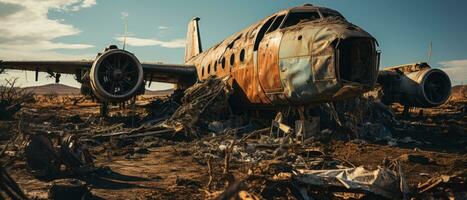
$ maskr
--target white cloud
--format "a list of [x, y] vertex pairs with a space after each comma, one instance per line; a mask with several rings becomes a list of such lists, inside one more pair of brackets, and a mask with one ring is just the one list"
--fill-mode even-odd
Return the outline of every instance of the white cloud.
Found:
[[70, 2], [59, 8], [60, 9], [66, 11], [78, 11], [83, 8], [88, 8], [93, 6], [97, 4], [96, 0], [59, 0], [57, 1], [64, 2]]
[[467, 59], [463, 59], [459, 60], [455, 60], [445, 61], [439, 62], [443, 71], [444, 71], [449, 75], [451, 80], [453, 84], [456, 84], [467, 83]]
[[121, 12], [121, 19], [126, 19], [129, 15], [129, 13], [124, 11], [125, 12]]
[[79, 34], [80, 30], [67, 23], [63, 20], [57, 19], [49, 19], [48, 16], [49, 11], [53, 10], [66, 12], [79, 10], [83, 8], [88, 8], [96, 4], [96, 0], [43, 0], [39, 1], [35, 0], [0, 0], [0, 4], [16, 5], [20, 8], [14, 12], [2, 17], [0, 21], [0, 49], [4, 54], [0, 54], [2, 59], [30, 59], [32, 58], [19, 56], [34, 55], [38, 53], [43, 56], [41, 59], [58, 59], [51, 56], [62, 55], [52, 50], [61, 49], [83, 49], [93, 47], [92, 45], [84, 44], [71, 44], [58, 42], [54, 42], [55, 39], [66, 36], [71, 36]]
[[[156, 39], [141, 38], [133, 37], [127, 37], [126, 40], [126, 45], [135, 46], [159, 46], [169, 48], [184, 48], [185, 46], [185, 39], [176, 39], [168, 41], [163, 41]], [[123, 42], [124, 38], [120, 36], [115, 38], [118, 42]]]
[[160, 25], [162, 26], [158, 26], [157, 29], [157, 33], [158, 35], [163, 37], [170, 36], [172, 27], [166, 26]]
[[1, 47], [5, 49], [16, 50], [20, 51], [23, 50], [27, 49], [28, 51], [33, 50], [45, 50], [66, 49], [84, 49], [93, 47], [93, 45], [83, 44], [70, 44], [58, 42], [44, 41], [36, 41], [38, 42], [32, 44], [20, 42], [9, 42], [1, 45]]
[[166, 26], [158, 26], [158, 29], [161, 30], [167, 30], [170, 28]]
[[96, 0], [84, 0], [81, 5], [82, 8], [88, 8], [93, 6], [97, 4]]

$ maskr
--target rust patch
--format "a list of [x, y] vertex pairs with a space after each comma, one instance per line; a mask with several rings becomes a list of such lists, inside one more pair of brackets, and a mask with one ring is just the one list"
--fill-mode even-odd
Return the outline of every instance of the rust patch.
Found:
[[266, 36], [260, 44], [259, 50], [258, 65], [258, 73], [259, 81], [262, 87], [266, 93], [273, 93], [282, 92], [283, 88], [280, 79], [278, 60], [279, 47], [282, 36], [282, 32], [277, 31]]

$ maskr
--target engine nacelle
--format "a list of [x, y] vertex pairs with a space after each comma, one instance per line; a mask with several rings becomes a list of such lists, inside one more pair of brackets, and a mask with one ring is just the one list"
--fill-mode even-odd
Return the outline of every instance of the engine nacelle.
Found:
[[93, 64], [89, 73], [91, 87], [94, 95], [102, 102], [122, 102], [130, 99], [138, 94], [143, 86], [143, 70], [140, 62], [133, 54], [127, 51], [115, 48], [106, 51], [97, 57]]
[[387, 104], [395, 102], [401, 103], [402, 105], [414, 107], [434, 107], [443, 104], [449, 97], [451, 93], [451, 82], [448, 75], [443, 70], [431, 68], [427, 63], [417, 63], [415, 64], [406, 65], [389, 68], [379, 72], [378, 83], [382, 85], [383, 89], [383, 93], [382, 101]]

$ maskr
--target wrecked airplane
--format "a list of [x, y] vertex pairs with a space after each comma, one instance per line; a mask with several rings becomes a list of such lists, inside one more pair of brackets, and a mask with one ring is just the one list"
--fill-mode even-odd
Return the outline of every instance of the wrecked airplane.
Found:
[[255, 109], [264, 108], [275, 108], [292, 106], [303, 107], [312, 106], [327, 102], [356, 97], [374, 88], [377, 83], [381, 84], [385, 93], [384, 102], [390, 103], [395, 102], [414, 107], [433, 107], [441, 104], [449, 98], [450, 79], [444, 72], [438, 69], [432, 69], [426, 64], [402, 66], [379, 71], [380, 53], [376, 39], [361, 28], [349, 22], [338, 11], [306, 4], [278, 12], [235, 34], [207, 50], [203, 52], [197, 17], [192, 19], [188, 25], [185, 54], [185, 63], [180, 65], [140, 62], [134, 54], [112, 45], [97, 55], [96, 60], [84, 61], [1, 61], [0, 68], [36, 71], [36, 81], [38, 72], [47, 72], [59, 82], [60, 74], [74, 74], [82, 86], [82, 93], [96, 98], [104, 104], [124, 102], [144, 92], [144, 85], [153, 81], [173, 83], [178, 91], [185, 90], [196, 82], [212, 76], [223, 77], [230, 76], [229, 83], [234, 90], [234, 96], [243, 104]]
[[[337, 11], [308, 4], [278, 12], [235, 34], [206, 51], [202, 50], [198, 24], [199, 18], [194, 18], [188, 25], [185, 65], [140, 62], [134, 54], [110, 45], [92, 61], [0, 61], [2, 68], [43, 71], [59, 80], [61, 73], [75, 74], [82, 85], [82, 93], [98, 99], [102, 104], [124, 102], [144, 92], [144, 85], [153, 81], [174, 83], [178, 92], [184, 91], [179, 101], [174, 100], [177, 93], [169, 97], [159, 98], [149, 104], [147, 116], [134, 128], [134, 120], [120, 121], [96, 117], [93, 113], [82, 112], [84, 108], [72, 103], [78, 114], [65, 113], [70, 107], [48, 109], [37, 105], [23, 109], [17, 127], [17, 136], [4, 146], [0, 155], [5, 163], [10, 163], [13, 179], [0, 165], [0, 200], [4, 195], [16, 199], [39, 198], [60, 199], [90, 199], [94, 197], [106, 199], [160, 199], [164, 197], [171, 199], [347, 199], [351, 198], [386, 199], [421, 199], [442, 194], [447, 197], [465, 195], [465, 176], [453, 170], [467, 162], [457, 154], [444, 153], [446, 145], [463, 153], [466, 140], [455, 134], [465, 129], [465, 123], [461, 122], [465, 112], [465, 104], [446, 104], [451, 114], [437, 124], [433, 124], [434, 114], [417, 122], [397, 122], [395, 113], [371, 96], [361, 95], [369, 91], [382, 91], [381, 99], [384, 104], [398, 103], [413, 107], [434, 107], [446, 101], [450, 94], [450, 79], [444, 72], [425, 63], [408, 64], [379, 70], [380, 53], [376, 39], [362, 29], [350, 23]], [[268, 117], [234, 113], [229, 101], [231, 97], [235, 102], [252, 110], [267, 109], [279, 111], [272, 122]], [[424, 150], [437, 145], [440, 139], [448, 138], [450, 143], [442, 143], [443, 157]], [[304, 120], [303, 110], [309, 108], [315, 113]], [[292, 109], [299, 111], [300, 119], [291, 116]], [[427, 174], [438, 170], [440, 174]], [[433, 131], [426, 137], [427, 130]]]

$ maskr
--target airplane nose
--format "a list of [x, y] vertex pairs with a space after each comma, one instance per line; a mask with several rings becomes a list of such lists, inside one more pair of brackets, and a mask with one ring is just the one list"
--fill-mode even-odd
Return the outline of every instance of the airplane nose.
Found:
[[285, 32], [281, 42], [279, 53], [279, 62], [282, 82], [284, 86], [286, 94], [291, 102], [300, 104], [307, 103], [311, 101], [317, 101], [321, 102], [358, 95], [374, 86], [379, 62], [378, 63], [375, 41], [371, 35], [354, 25], [342, 23], [344, 24], [328, 24], [324, 26], [306, 27], [298, 31]]

